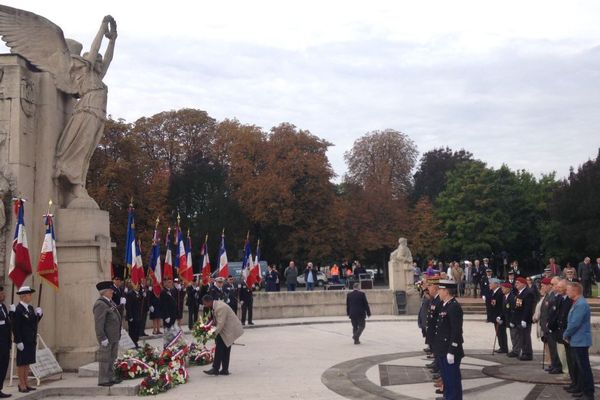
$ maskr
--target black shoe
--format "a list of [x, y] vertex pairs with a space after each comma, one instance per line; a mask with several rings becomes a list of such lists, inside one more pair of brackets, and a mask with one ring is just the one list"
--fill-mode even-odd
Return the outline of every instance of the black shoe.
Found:
[[223, 370], [221, 371], [219, 371], [219, 375], [223, 375], [227, 376], [230, 375], [229, 371]]
[[12, 396], [11, 394], [6, 394], [1, 391], [0, 392], [0, 398], [8, 398]]
[[508, 354], [507, 352], [507, 357], [512, 358], [518, 357], [518, 355], [517, 354], [513, 352], [509, 352]]
[[[98, 386], [107, 387], [109, 387], [113, 385], [113, 383], [111, 382], [107, 382], [103, 383], [99, 383]], [[21, 391], [21, 389], [18, 390]]]
[[360, 341], [358, 339], [354, 339], [354, 344], [356, 345], [360, 344]]
[[583, 397], [583, 393], [581, 392], [574, 392], [576, 393], [572, 393], [572, 397], [576, 398], [580, 398]]
[[27, 386], [27, 390], [30, 391], [34, 391], [37, 389], [32, 387]]
[[248, 322], [248, 325], [256, 325], [252, 322]]
[[581, 393], [579, 389], [577, 388], [572, 388], [570, 389], [566, 389], [566, 392], [569, 393], [573, 394], [577, 393]]
[[440, 389], [436, 389], [435, 393], [438, 394], [443, 394], [444, 392], [444, 391]]
[[549, 371], [549, 374], [563, 374], [563, 371], [560, 369], [553, 369]]
[[494, 352], [500, 354], [504, 354], [508, 353], [508, 350], [504, 349], [499, 349]]
[[21, 393], [27, 393], [31, 391], [27, 389], [28, 388], [22, 389], [19, 387], [18, 386], [18, 391]]
[[209, 369], [211, 370], [206, 370], [202, 372], [206, 373], [204, 374], [217, 376], [219, 375], [219, 371], [214, 369], [214, 368]]
[[531, 356], [523, 356], [519, 357], [519, 360], [524, 361], [532, 361], [533, 359], [533, 357]]
[[120, 378], [117, 378], [111, 381], [114, 384], [119, 384], [123, 382], [124, 381]]
[[242, 325], [245, 326], [247, 324], [244, 322], [242, 322]]

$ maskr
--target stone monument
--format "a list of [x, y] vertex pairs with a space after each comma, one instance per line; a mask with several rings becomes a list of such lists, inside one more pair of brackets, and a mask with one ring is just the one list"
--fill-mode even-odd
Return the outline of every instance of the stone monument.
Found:
[[[73, 370], [84, 364], [94, 361], [97, 347], [94, 330], [92, 306], [97, 294], [94, 286], [97, 281], [110, 279], [111, 249], [108, 213], [100, 209], [87, 193], [85, 186], [90, 159], [102, 136], [106, 114], [107, 88], [102, 81], [111, 61], [117, 36], [115, 20], [109, 16], [104, 17], [89, 51], [81, 56], [82, 44], [64, 37], [62, 30], [51, 21], [30, 12], [0, 5], [0, 34], [13, 54], [0, 54], [0, 191], [3, 201], [0, 211], [0, 279], [10, 288], [7, 270], [11, 249], [15, 217], [9, 212], [11, 196], [26, 198], [25, 220], [34, 275], [24, 283], [35, 287], [41, 280], [35, 274], [44, 231], [43, 215], [51, 198], [59, 208], [54, 210], [59, 270], [59, 291], [44, 290], [41, 302], [45, 312], [40, 327], [40, 333], [65, 370]], [[104, 56], [99, 53], [104, 38], [109, 39]]]
[[396, 291], [402, 291], [406, 293], [407, 305], [406, 309], [408, 314], [413, 314], [418, 312], [419, 306], [419, 295], [417, 290], [411, 285], [413, 281], [413, 261], [411, 252], [407, 244], [407, 239], [399, 237], [397, 249], [390, 254], [390, 260], [388, 264], [389, 281], [390, 289]]

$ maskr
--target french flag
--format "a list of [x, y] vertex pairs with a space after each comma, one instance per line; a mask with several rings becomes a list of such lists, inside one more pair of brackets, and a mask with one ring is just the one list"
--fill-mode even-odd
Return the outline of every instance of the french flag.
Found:
[[158, 235], [158, 231], [159, 230], [155, 229], [154, 234], [152, 245], [149, 274], [152, 280], [153, 293], [157, 297], [159, 297], [162, 289], [161, 282], [162, 284], [161, 262], [160, 257], [160, 240]]
[[57, 260], [57, 254], [52, 213], [48, 214], [44, 216], [45, 218], [46, 230], [39, 260], [38, 261], [38, 274], [56, 289], [59, 289], [58, 267]]
[[248, 283], [248, 279], [253, 262], [250, 245], [249, 236], [250, 235], [248, 235], [245, 242], [242, 269], [242, 277], [244, 281], [247, 285]]
[[203, 245], [201, 250], [202, 260], [203, 258], [201, 274], [202, 274], [202, 284], [204, 285], [208, 285], [210, 280], [211, 271], [211, 267], [209, 258], [207, 245], [208, 235], [206, 235], [204, 244]]
[[166, 252], [164, 265], [163, 274], [164, 279], [173, 279], [173, 264], [171, 248], [170, 239], [171, 241], [171, 228], [169, 227], [168, 229], [166, 243]]
[[220, 277], [227, 278], [229, 274], [228, 267], [228, 262], [226, 250], [225, 245], [224, 233], [222, 233], [222, 238], [220, 247], [219, 252], [219, 269], [218, 276]]
[[26, 278], [32, 274], [32, 270], [24, 222], [24, 199], [16, 199], [14, 203], [14, 208], [17, 218], [17, 222], [13, 242], [9, 268], [9, 277], [18, 289], [22, 286]]

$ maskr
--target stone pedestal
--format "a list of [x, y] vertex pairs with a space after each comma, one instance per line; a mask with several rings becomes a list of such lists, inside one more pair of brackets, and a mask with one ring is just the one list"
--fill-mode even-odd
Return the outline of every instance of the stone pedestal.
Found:
[[56, 332], [55, 353], [60, 364], [66, 370], [75, 370], [80, 366], [94, 361], [97, 348], [92, 307], [98, 296], [95, 285], [98, 281], [111, 279], [111, 245], [109, 235], [109, 217], [106, 211], [86, 209], [59, 209], [56, 213], [57, 254], [60, 264], [60, 273], [61, 287], [60, 294], [56, 298], [56, 309], [59, 310], [54, 319]]
[[[406, 299], [407, 303], [405, 309], [407, 314], [417, 314], [420, 307], [420, 296], [416, 289], [411, 285], [413, 281], [413, 262], [411, 253], [407, 245], [407, 240], [403, 238], [399, 238], [399, 247], [391, 253], [388, 268], [390, 289], [394, 291], [402, 291], [406, 292]], [[395, 309], [398, 309], [397, 304]]]

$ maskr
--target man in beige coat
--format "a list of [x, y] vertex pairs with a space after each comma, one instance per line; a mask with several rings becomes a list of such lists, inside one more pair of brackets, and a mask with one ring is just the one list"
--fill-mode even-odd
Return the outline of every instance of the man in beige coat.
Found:
[[216, 336], [215, 341], [216, 347], [213, 365], [211, 369], [203, 372], [209, 375], [229, 375], [229, 366], [231, 347], [235, 340], [242, 336], [243, 330], [241, 322], [231, 308], [225, 303], [221, 301], [214, 301], [210, 295], [205, 295], [202, 299], [204, 308], [212, 309], [212, 314], [213, 322], [216, 327]]
[[116, 379], [114, 372], [114, 363], [117, 357], [121, 331], [121, 322], [122, 318], [117, 306], [112, 300], [114, 287], [112, 281], [106, 281], [96, 284], [97, 289], [100, 293], [100, 297], [96, 301], [93, 308], [96, 335], [99, 344], [98, 357], [99, 367], [98, 386], [111, 386], [116, 383], [120, 383], [121, 380]]

